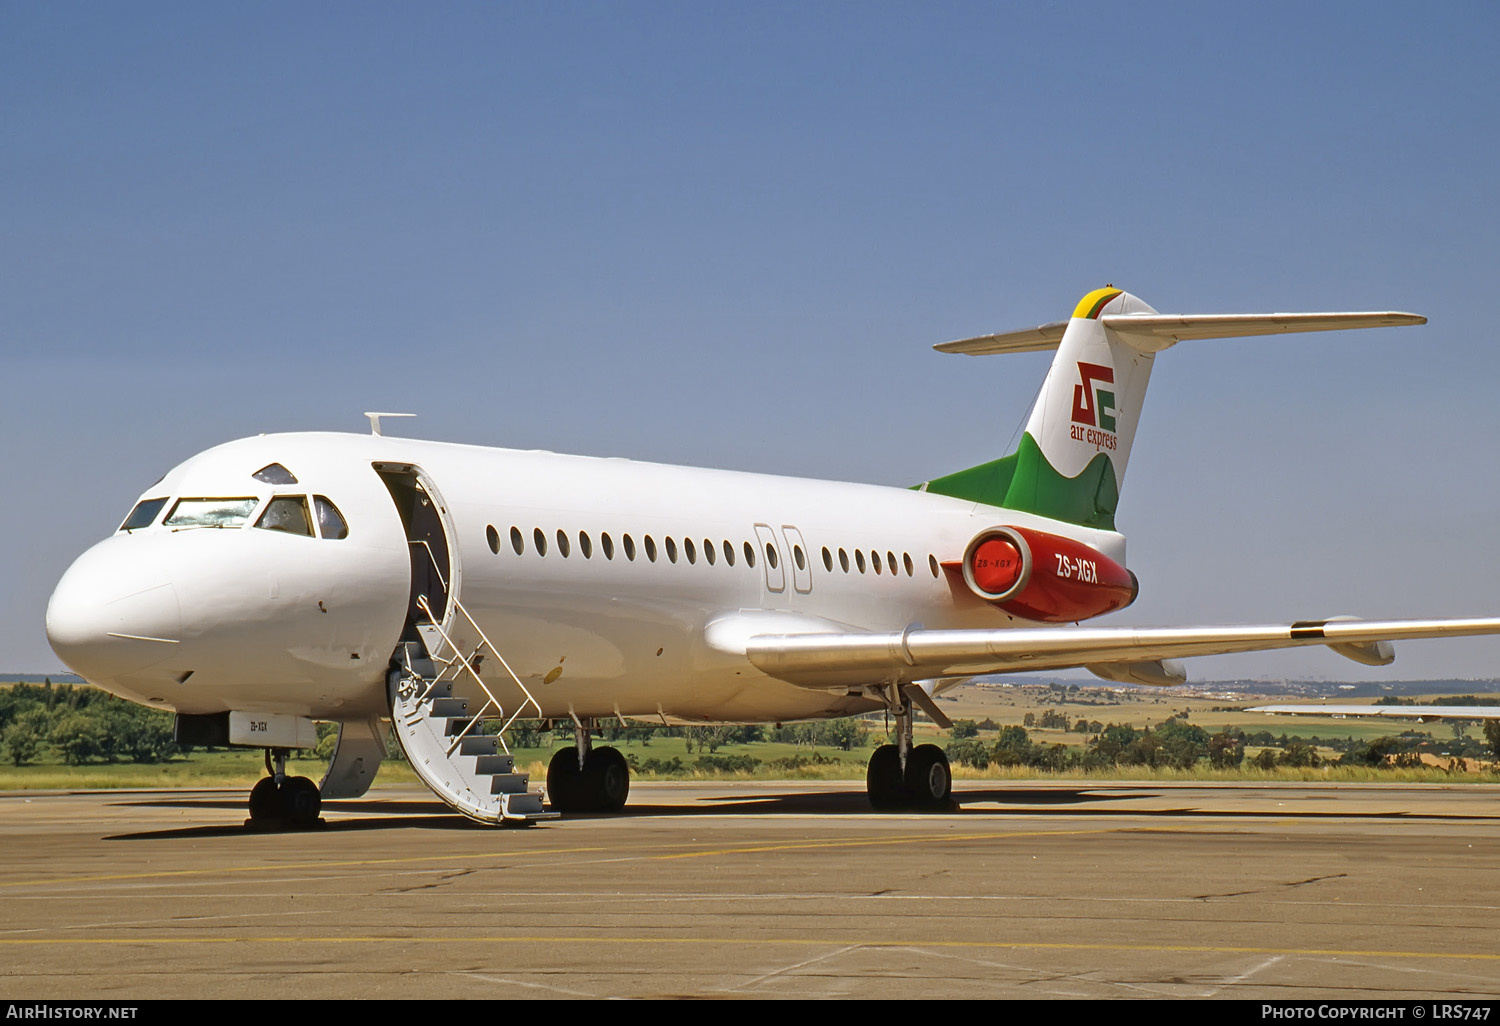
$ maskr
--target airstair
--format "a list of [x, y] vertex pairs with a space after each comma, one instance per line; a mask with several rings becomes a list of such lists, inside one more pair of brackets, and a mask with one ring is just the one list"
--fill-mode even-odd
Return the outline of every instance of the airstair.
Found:
[[[466, 652], [433, 615], [425, 597], [416, 599], [429, 622], [417, 625], [421, 641], [402, 641], [388, 678], [388, 694], [396, 736], [412, 768], [429, 788], [459, 813], [485, 823], [523, 825], [560, 816], [544, 807], [541, 793], [529, 790], [529, 774], [515, 772], [514, 758], [505, 741], [505, 732], [527, 706], [541, 708], [455, 595], [450, 626], [456, 634], [460, 616], [480, 641]], [[487, 655], [504, 668], [525, 699], [509, 717], [489, 685], [480, 677], [479, 670]]]

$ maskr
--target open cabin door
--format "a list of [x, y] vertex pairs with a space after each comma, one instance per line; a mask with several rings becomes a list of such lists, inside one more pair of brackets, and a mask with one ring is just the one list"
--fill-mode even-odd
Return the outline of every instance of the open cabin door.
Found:
[[386, 485], [401, 517], [408, 544], [411, 569], [411, 582], [407, 616], [401, 641], [424, 641], [418, 627], [431, 622], [417, 600], [424, 597], [436, 620], [446, 627], [453, 615], [453, 599], [457, 590], [459, 569], [455, 552], [449, 542], [452, 535], [448, 513], [436, 489], [419, 468], [414, 465], [376, 462], [372, 465]]

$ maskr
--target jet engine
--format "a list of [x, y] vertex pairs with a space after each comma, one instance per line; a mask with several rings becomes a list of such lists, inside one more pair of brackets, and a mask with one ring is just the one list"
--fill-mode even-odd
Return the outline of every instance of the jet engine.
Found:
[[1021, 527], [994, 527], [981, 532], [967, 545], [961, 565], [962, 578], [973, 593], [1015, 616], [1037, 621], [1057, 623], [1081, 621], [1129, 606], [1139, 592], [1135, 574], [1096, 550], [1072, 539]]

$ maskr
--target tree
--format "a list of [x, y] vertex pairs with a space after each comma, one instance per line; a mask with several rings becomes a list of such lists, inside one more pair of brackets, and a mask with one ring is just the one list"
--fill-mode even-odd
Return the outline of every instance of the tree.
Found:
[[1279, 765], [1296, 768], [1315, 767], [1321, 764], [1321, 759], [1312, 745], [1300, 742], [1291, 742], [1286, 746], [1278, 760]]
[[0, 734], [7, 754], [15, 766], [20, 766], [35, 759], [40, 751], [42, 740], [46, 733], [46, 714], [43, 708], [29, 710], [17, 716]]
[[970, 719], [962, 719], [953, 722], [951, 736], [954, 741], [977, 737], [979, 730], [977, 723]]
[[1024, 727], [1011, 725], [1002, 728], [993, 750], [992, 761], [1001, 766], [1023, 765], [1028, 762], [1032, 753], [1032, 744]]
[[967, 738], [953, 742], [947, 746], [946, 752], [950, 761], [981, 770], [987, 768], [990, 763], [990, 755], [986, 746], [976, 738]]
[[1218, 768], [1235, 768], [1242, 764], [1244, 757], [1244, 749], [1241, 740], [1227, 730], [1212, 736], [1209, 740], [1208, 755], [1211, 766]]
[[1500, 757], [1500, 720], [1485, 720], [1483, 729], [1485, 740], [1489, 744], [1491, 751], [1496, 757]]
[[80, 765], [92, 758], [100, 757], [105, 753], [103, 724], [85, 712], [75, 710], [62, 713], [53, 724], [50, 736], [51, 743], [59, 750], [67, 764]]

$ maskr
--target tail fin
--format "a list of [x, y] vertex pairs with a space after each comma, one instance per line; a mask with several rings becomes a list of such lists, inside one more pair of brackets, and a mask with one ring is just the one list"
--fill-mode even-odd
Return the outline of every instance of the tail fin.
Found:
[[1110, 286], [1085, 295], [1068, 321], [937, 345], [939, 351], [974, 355], [1054, 349], [1058, 350], [1016, 451], [998, 460], [926, 482], [925, 490], [1095, 528], [1113, 530], [1120, 489], [1156, 353], [1182, 340], [1426, 323], [1426, 318], [1401, 312], [1226, 315], [1162, 315], [1132, 295]]

